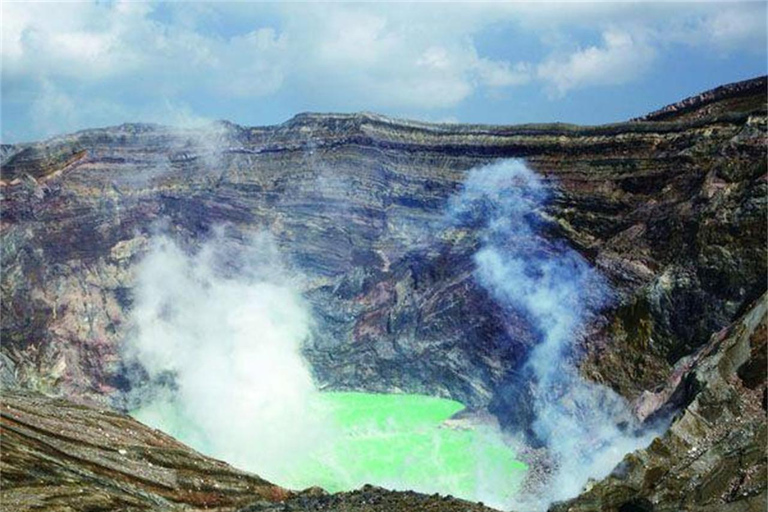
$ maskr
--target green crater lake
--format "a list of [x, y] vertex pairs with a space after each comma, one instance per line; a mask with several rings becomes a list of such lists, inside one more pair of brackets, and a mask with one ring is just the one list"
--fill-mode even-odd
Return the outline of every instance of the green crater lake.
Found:
[[[331, 492], [355, 489], [367, 483], [394, 489], [446, 494], [497, 506], [509, 506], [527, 469], [525, 464], [515, 459], [515, 454], [503, 440], [497, 429], [486, 427], [458, 428], [445, 425], [445, 421], [465, 407], [460, 402], [421, 395], [360, 393], [356, 392], [329, 392], [318, 395], [319, 409], [333, 425], [334, 435], [272, 478], [275, 483], [294, 489], [319, 486]], [[170, 413], [163, 417], [155, 407], [134, 411], [135, 416], [146, 423], [162, 429], [210, 455], [218, 455], [206, 449], [198, 433], [182, 428], [178, 412]], [[259, 468], [245, 468], [258, 473]]]

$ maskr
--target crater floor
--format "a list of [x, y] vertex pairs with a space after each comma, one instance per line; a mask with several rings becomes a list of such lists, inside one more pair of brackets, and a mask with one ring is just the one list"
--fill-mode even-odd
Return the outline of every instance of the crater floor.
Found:
[[[421, 395], [347, 392], [328, 392], [317, 396], [315, 414], [327, 417], [323, 425], [332, 427], [317, 438], [316, 446], [294, 464], [283, 467], [278, 474], [269, 474], [271, 480], [288, 488], [301, 489], [317, 486], [332, 492], [351, 491], [369, 483], [393, 489], [446, 494], [503, 508], [509, 507], [527, 469], [526, 465], [518, 460], [495, 426], [445, 421], [465, 408], [460, 402]], [[208, 455], [219, 456], [205, 441], [205, 437], [184, 419], [181, 411], [149, 407], [135, 411], [133, 415], [142, 422], [163, 430]]]

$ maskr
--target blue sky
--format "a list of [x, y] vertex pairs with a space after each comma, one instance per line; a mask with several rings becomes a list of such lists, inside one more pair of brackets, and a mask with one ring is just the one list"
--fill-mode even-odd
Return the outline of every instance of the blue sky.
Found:
[[396, 3], [104, 2], [4, 2], [2, 6], [2, 142], [15, 142], [39, 139], [80, 129], [139, 121], [181, 125], [224, 119], [245, 125], [277, 124], [302, 111], [338, 112], [373, 111], [389, 115], [433, 121], [506, 124], [553, 121], [594, 124], [624, 120], [721, 84], [766, 74], [766, 2], [734, 2]]

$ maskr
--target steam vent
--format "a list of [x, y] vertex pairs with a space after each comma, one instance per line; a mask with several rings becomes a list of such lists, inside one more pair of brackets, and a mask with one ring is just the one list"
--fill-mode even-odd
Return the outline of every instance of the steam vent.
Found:
[[[118, 2], [4, 3], [2, 9], [2, 142], [0, 152], [0, 512], [765, 512], [768, 505], [768, 157], [767, 3], [748, 3], [391, 4]], [[720, 83], [724, 84], [644, 115], [649, 110]]]

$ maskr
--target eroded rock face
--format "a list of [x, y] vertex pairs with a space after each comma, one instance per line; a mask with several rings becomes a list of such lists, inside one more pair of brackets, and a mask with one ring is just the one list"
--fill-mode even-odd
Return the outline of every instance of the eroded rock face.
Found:
[[[190, 250], [200, 245], [217, 225], [229, 226], [227, 242], [236, 248], [250, 232], [269, 231], [290, 265], [305, 276], [304, 291], [318, 323], [304, 350], [320, 386], [324, 388], [419, 392], [454, 398], [477, 408], [489, 407], [507, 424], [525, 422], [525, 416], [508, 416], [520, 388], [517, 372], [536, 336], [522, 316], [500, 308], [474, 280], [472, 256], [479, 245], [478, 234], [470, 229], [445, 226], [446, 200], [458, 191], [468, 169], [501, 158], [524, 158], [553, 188], [555, 196], [542, 213], [550, 236], [562, 238], [586, 257], [610, 280], [616, 300], [589, 325], [582, 342], [584, 375], [613, 387], [650, 416], [649, 394], [690, 371], [691, 357], [765, 292], [766, 254], [766, 78], [714, 91], [643, 120], [604, 126], [538, 125], [511, 126], [437, 125], [393, 120], [374, 115], [301, 115], [276, 127], [245, 128], [223, 122], [209, 129], [177, 130], [151, 125], [131, 125], [81, 132], [34, 144], [2, 147], [2, 339], [0, 374], [3, 384], [120, 406], [126, 386], [119, 347], [128, 332], [136, 267], [156, 232], [165, 232]], [[758, 370], [741, 369], [748, 381]], [[657, 402], [686, 405], [664, 397]]]
[[722, 114], [734, 111], [741, 111], [760, 108], [765, 99], [765, 80], [762, 76], [754, 79], [724, 85], [670, 105], [641, 117], [635, 120], [652, 120], [656, 121], [668, 119], [699, 119], [709, 115]]
[[546, 211], [553, 237], [564, 237], [608, 276], [617, 293], [616, 305], [597, 320], [586, 343], [585, 373], [632, 398], [666, 380], [676, 361], [705, 343], [711, 333], [726, 325], [765, 288], [765, 104], [754, 99], [764, 94], [765, 78], [735, 88], [739, 102], [722, 92], [707, 107], [722, 101], [734, 109], [681, 122], [666, 114], [664, 122], [638, 122], [586, 128], [564, 125], [532, 125], [512, 127], [437, 125], [396, 121], [373, 115], [301, 115], [278, 127], [248, 128], [222, 123], [211, 129], [179, 131], [145, 124], [81, 132], [41, 143], [4, 148], [2, 228], [2, 320], [4, 380], [37, 390], [104, 401], [119, 394], [124, 385], [118, 347], [127, 332], [135, 267], [159, 228], [193, 248], [217, 225], [228, 224], [235, 235], [260, 230], [271, 232], [294, 267], [307, 277], [305, 292], [313, 305], [318, 328], [305, 350], [321, 386], [340, 389], [402, 390], [448, 396], [481, 408], [496, 398], [497, 390], [508, 387], [534, 338], [522, 318], [501, 310], [474, 281], [472, 256], [479, 242], [470, 229], [446, 229], [443, 222], [447, 198], [457, 190], [467, 169], [501, 157], [522, 157], [558, 190]]
[[237, 470], [222, 462], [205, 457], [160, 431], [151, 429], [125, 415], [30, 393], [6, 391], [0, 411], [0, 431], [3, 445], [2, 490], [0, 510], [15, 511], [32, 510], [65, 511], [78, 510], [101, 511], [126, 510], [188, 510], [206, 508], [233, 510], [260, 498], [268, 502], [282, 501], [290, 497], [292, 493], [250, 474]]
[[627, 456], [610, 477], [594, 485], [576, 500], [553, 507], [553, 511], [655, 512], [690, 510], [703, 511], [760, 511], [765, 510], [768, 432], [766, 428], [766, 344], [768, 338], [768, 299], [764, 296], [737, 322], [712, 336], [711, 340], [687, 361], [679, 365], [685, 369], [656, 394], [647, 394], [641, 402], [649, 408], [647, 412], [669, 406], [683, 408], [667, 432], [648, 447]]

